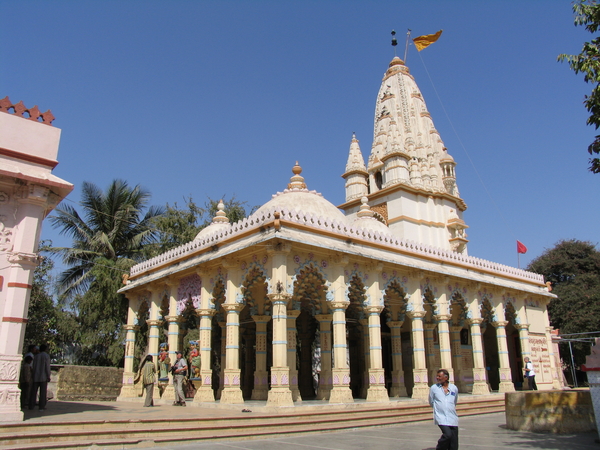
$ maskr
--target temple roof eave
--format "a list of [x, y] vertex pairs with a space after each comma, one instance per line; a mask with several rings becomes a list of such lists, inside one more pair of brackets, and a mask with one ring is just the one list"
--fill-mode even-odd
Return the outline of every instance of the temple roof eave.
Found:
[[[464, 200], [459, 197], [454, 196], [448, 193], [430, 191], [412, 186], [407, 184], [400, 185], [395, 185], [384, 188], [367, 196], [370, 202], [377, 199], [391, 194], [398, 190], [405, 190], [414, 194], [421, 195], [443, 198], [455, 203], [457, 208], [462, 211], [466, 210], [467, 206]], [[356, 207], [360, 205], [360, 198], [357, 198], [337, 206], [339, 209], [346, 210]]]

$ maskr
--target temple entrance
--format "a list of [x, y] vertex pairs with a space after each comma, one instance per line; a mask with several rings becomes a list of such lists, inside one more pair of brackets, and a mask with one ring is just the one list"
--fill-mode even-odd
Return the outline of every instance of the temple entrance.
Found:
[[494, 310], [489, 300], [486, 297], [483, 301], [480, 309], [481, 315], [484, 320], [481, 325], [484, 355], [484, 360], [488, 382], [491, 390], [498, 391], [500, 383], [500, 363], [498, 351], [498, 345], [496, 328], [492, 324], [495, 318]]
[[369, 356], [368, 351], [368, 328], [367, 321], [364, 309], [364, 303], [366, 299], [366, 291], [363, 283], [358, 274], [354, 273], [350, 279], [348, 286], [348, 299], [350, 303], [345, 311], [346, 323], [347, 355], [347, 361], [350, 371], [350, 388], [352, 392], [353, 398], [366, 398], [368, 386], [368, 360]]
[[298, 389], [303, 400], [311, 400], [316, 398], [316, 390], [315, 375], [317, 375], [317, 367], [320, 363], [320, 348], [316, 334], [318, 323], [315, 319], [306, 309], [302, 309], [301, 313], [296, 320], [297, 334], [297, 354], [296, 361], [298, 372]]
[[512, 303], [508, 302], [505, 308], [505, 318], [508, 323], [506, 327], [507, 345], [509, 357], [509, 362], [511, 370], [511, 377], [516, 389], [522, 389], [524, 380], [523, 373], [523, 361], [520, 336], [519, 331], [515, 326], [517, 319], [516, 311]]
[[322, 331], [317, 316], [329, 313], [325, 293], [327, 289], [324, 274], [314, 262], [309, 260], [298, 270], [294, 286], [293, 303], [293, 309], [300, 312], [295, 322], [297, 336], [295, 353], [293, 359], [287, 358], [291, 373], [297, 370], [297, 384], [296, 388], [301, 400], [324, 399], [328, 398], [330, 386], [331, 366], [331, 348], [324, 349], [322, 343], [331, 341], [330, 330]]
[[395, 277], [388, 281], [384, 290], [384, 308], [380, 315], [381, 320], [382, 348], [383, 365], [385, 373], [386, 386], [390, 397], [404, 397], [409, 395], [407, 391], [408, 385], [406, 380], [410, 380], [412, 393], [412, 350], [410, 332], [409, 328], [410, 324], [406, 317], [406, 294], [401, 280]]

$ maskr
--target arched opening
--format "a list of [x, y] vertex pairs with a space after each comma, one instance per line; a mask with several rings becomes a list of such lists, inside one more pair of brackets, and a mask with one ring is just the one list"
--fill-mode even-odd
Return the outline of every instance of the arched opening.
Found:
[[473, 380], [473, 363], [472, 342], [469, 329], [466, 325], [467, 309], [466, 301], [460, 293], [455, 292], [450, 299], [450, 308], [451, 318], [450, 322], [451, 336], [452, 363], [454, 374], [454, 381], [460, 392], [472, 392]]
[[350, 303], [345, 311], [346, 321], [347, 355], [347, 359], [350, 371], [350, 387], [354, 398], [366, 398], [368, 386], [365, 381], [368, 380], [367, 372], [368, 368], [368, 348], [365, 341], [368, 336], [368, 326], [366, 326], [366, 318], [363, 305], [366, 299], [366, 291], [363, 282], [357, 274], [353, 274], [349, 281], [348, 294], [348, 299]]
[[435, 380], [437, 371], [440, 367], [439, 346], [439, 337], [437, 323], [435, 316], [436, 312], [436, 300], [432, 289], [428, 287], [423, 291], [423, 308], [426, 313], [423, 322], [424, 328], [425, 350], [425, 355], [428, 379], [432, 381]]
[[[294, 286], [293, 302], [295, 310], [301, 310], [296, 320], [296, 329], [297, 333], [295, 367], [293, 367], [294, 361], [289, 361], [290, 369], [297, 370], [297, 389], [299, 390], [301, 399], [305, 400], [317, 398], [320, 383], [328, 381], [320, 379], [322, 370], [331, 368], [331, 351], [321, 352], [321, 336], [319, 323], [314, 316], [328, 313], [327, 303], [325, 299], [325, 280], [321, 271], [311, 262], [298, 270]], [[321, 394], [324, 399], [329, 392]], [[324, 361], [324, 357], [330, 360]]]
[[484, 359], [488, 381], [491, 390], [498, 391], [500, 383], [500, 366], [496, 328], [492, 324], [495, 320], [495, 315], [489, 299], [485, 298], [482, 303], [480, 309], [482, 318], [484, 319], [481, 325], [484, 351]]
[[409, 329], [406, 317], [407, 304], [405, 291], [398, 279], [391, 279], [384, 290], [384, 308], [381, 314], [382, 354], [387, 389], [390, 397], [410, 396], [414, 384], [412, 372], [413, 365], [412, 360], [412, 349]]
[[511, 370], [511, 377], [516, 389], [520, 390], [523, 386], [523, 362], [521, 344], [519, 332], [515, 325], [517, 324], [517, 315], [514, 306], [511, 302], [507, 302], [505, 309], [505, 318], [508, 323], [506, 327], [506, 335], [509, 358], [509, 362]]

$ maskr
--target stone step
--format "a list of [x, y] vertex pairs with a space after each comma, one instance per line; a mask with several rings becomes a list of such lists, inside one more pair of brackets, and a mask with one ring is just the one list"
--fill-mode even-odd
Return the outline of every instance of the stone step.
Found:
[[[192, 442], [228, 439], [245, 439], [329, 431], [352, 428], [381, 426], [432, 419], [431, 408], [423, 403], [413, 404], [403, 404], [335, 410], [325, 410], [279, 414], [250, 414], [238, 417], [220, 418], [189, 418], [141, 420], [69, 422], [18, 424], [0, 426], [0, 449], [28, 450], [39, 449], [71, 449], [88, 448], [93, 445], [103, 448], [126, 448], [141, 445], [147, 446], [162, 445], [173, 442], [188, 443]], [[470, 400], [458, 404], [459, 415], [471, 415], [504, 411], [504, 399]]]

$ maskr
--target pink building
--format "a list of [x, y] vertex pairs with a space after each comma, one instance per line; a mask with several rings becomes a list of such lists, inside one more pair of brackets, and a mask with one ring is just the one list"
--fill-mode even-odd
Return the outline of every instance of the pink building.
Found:
[[0, 421], [9, 422], [23, 420], [23, 414], [20, 409], [20, 393], [18, 382], [23, 343], [34, 270], [38, 263], [38, 250], [42, 221], [61, 200], [71, 192], [73, 185], [53, 175], [51, 170], [58, 164], [57, 157], [61, 130], [50, 125], [54, 118], [51, 112], [40, 113], [37, 106], [28, 109], [22, 102], [14, 104], [6, 97], [0, 100], [0, 175], [0, 395]]

